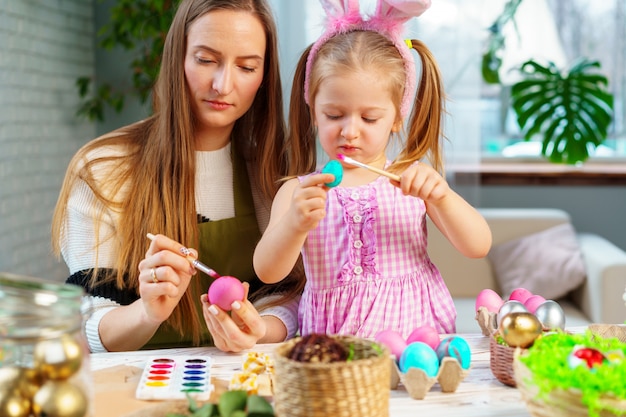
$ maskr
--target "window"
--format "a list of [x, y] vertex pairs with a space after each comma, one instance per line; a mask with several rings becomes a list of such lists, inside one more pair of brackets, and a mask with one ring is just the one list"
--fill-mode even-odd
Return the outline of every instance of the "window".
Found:
[[[591, 161], [623, 161], [626, 156], [626, 135], [624, 124], [626, 117], [626, 73], [625, 66], [626, 44], [626, 2], [620, 0], [599, 2], [591, 0], [523, 0], [516, 14], [517, 32], [510, 23], [507, 28], [503, 67], [500, 72], [505, 84], [515, 80], [514, 68], [527, 59], [551, 60], [560, 68], [567, 68], [576, 58], [583, 57], [599, 61], [601, 65], [600, 72], [608, 77], [610, 89], [614, 96], [614, 116], [607, 140], [592, 152]], [[539, 141], [523, 142], [513, 111], [509, 104], [507, 87], [483, 83], [481, 94], [481, 148], [483, 159], [491, 160], [505, 158], [536, 157], [540, 155], [541, 145]], [[496, 10], [503, 11], [506, 0], [497, 0]]]
[[[480, 67], [488, 36], [488, 28], [502, 11], [509, 0], [436, 0], [425, 14], [409, 22], [406, 28], [407, 36], [423, 40], [435, 55], [443, 74], [448, 102], [448, 115], [445, 125], [445, 134], [450, 140], [446, 143], [447, 167], [475, 165], [483, 161], [517, 162], [540, 161], [540, 143], [523, 141], [510, 104], [506, 86], [488, 84], [482, 79]], [[609, 86], [614, 95], [614, 118], [608, 138], [602, 147], [597, 149], [589, 161], [622, 162], [626, 159], [626, 107], [626, 1], [620, 0], [523, 0], [515, 17], [519, 34], [513, 25], [508, 25], [506, 44], [506, 61], [503, 65], [503, 79], [510, 84], [514, 78], [513, 68], [532, 57], [538, 60], [551, 60], [564, 69], [578, 57], [586, 57], [601, 62], [601, 72], [609, 78]], [[289, 7], [300, 8], [305, 23], [297, 54], [320, 35], [323, 25], [324, 14], [318, 0], [306, 0], [301, 3], [289, 3]], [[376, 0], [361, 0], [363, 10], [372, 10]], [[288, 65], [290, 70], [295, 58]]]

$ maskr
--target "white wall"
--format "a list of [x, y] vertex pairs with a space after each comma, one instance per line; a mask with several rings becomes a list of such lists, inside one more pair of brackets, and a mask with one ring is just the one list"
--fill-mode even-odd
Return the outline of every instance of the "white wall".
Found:
[[50, 222], [66, 167], [71, 157], [80, 146], [95, 135], [94, 124], [79, 121], [75, 116], [78, 100], [75, 81], [78, 76], [93, 74], [94, 54], [93, 0], [0, 0], [0, 270], [58, 280], [67, 278], [67, 267], [52, 256], [50, 246]]

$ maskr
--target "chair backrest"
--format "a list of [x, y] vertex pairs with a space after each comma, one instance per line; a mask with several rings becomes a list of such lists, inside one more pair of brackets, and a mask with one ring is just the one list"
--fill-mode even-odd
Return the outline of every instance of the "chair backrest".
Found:
[[[475, 297], [482, 289], [489, 288], [499, 291], [499, 287], [487, 258], [477, 259], [466, 258], [455, 249], [429, 219], [428, 221], [428, 250], [430, 258], [439, 269], [453, 297]], [[479, 210], [490, 226], [492, 233], [494, 245], [535, 233], [571, 221], [568, 213], [560, 209], [542, 208], [485, 208]]]

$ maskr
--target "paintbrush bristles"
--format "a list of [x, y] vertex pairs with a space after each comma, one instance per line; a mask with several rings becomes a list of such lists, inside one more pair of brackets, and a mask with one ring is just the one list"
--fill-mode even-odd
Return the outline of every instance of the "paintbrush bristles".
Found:
[[400, 181], [400, 176], [380, 169], [360, 162], [353, 159], [342, 154], [338, 154], [337, 159], [346, 163], [366, 169], [379, 174], [387, 177], [395, 181]]

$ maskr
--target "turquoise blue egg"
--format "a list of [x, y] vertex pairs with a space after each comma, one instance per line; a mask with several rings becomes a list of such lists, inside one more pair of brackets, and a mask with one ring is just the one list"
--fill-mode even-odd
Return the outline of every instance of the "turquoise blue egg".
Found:
[[463, 369], [469, 369], [471, 362], [471, 350], [469, 345], [466, 340], [458, 336], [451, 336], [442, 340], [436, 350], [438, 359], [441, 363], [444, 357], [451, 357], [457, 360]]
[[435, 350], [427, 344], [423, 342], [413, 342], [408, 344], [402, 353], [399, 363], [400, 370], [405, 373], [411, 368], [415, 368], [422, 369], [428, 377], [436, 377], [439, 370], [439, 361]]
[[331, 160], [324, 166], [321, 172], [334, 175], [335, 178], [334, 181], [324, 184], [329, 187], [334, 187], [340, 184], [342, 180], [343, 176], [343, 167], [339, 161], [335, 160]]

